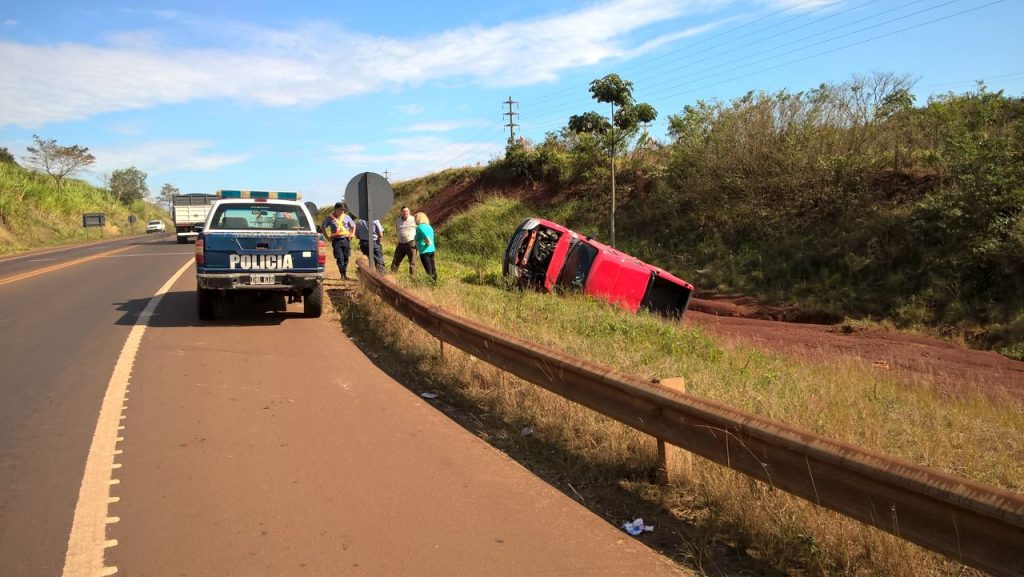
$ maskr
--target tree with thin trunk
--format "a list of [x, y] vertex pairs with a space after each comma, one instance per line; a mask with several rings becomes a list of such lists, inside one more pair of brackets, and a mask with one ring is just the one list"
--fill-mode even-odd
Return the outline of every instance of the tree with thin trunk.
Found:
[[158, 202], [162, 203], [166, 203], [167, 209], [169, 212], [172, 204], [173, 196], [180, 194], [180, 189], [169, 183], [165, 183], [161, 188], [159, 195]]
[[95, 156], [89, 152], [88, 148], [79, 145], [65, 146], [58, 145], [55, 139], [43, 139], [37, 135], [33, 135], [34, 144], [27, 147], [28, 155], [22, 158], [29, 167], [45, 172], [52, 177], [59, 193], [63, 179], [95, 163]]
[[608, 143], [611, 167], [611, 203], [610, 226], [610, 246], [615, 246], [616, 183], [615, 178], [615, 161], [618, 144], [625, 143], [636, 135], [640, 126], [649, 124], [657, 118], [657, 112], [649, 103], [635, 103], [632, 92], [633, 88], [632, 82], [622, 79], [618, 74], [609, 74], [590, 83], [590, 91], [595, 101], [611, 104], [611, 112], [610, 121], [596, 112], [589, 112], [571, 117], [568, 126], [569, 130], [579, 133], [584, 132], [602, 135]]

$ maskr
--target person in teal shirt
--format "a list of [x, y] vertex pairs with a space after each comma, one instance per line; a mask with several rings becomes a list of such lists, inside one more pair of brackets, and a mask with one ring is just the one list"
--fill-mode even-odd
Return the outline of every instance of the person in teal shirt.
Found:
[[436, 283], [437, 280], [437, 274], [435, 266], [435, 250], [434, 231], [426, 214], [418, 211], [415, 215], [416, 228], [415, 239], [421, 262], [425, 271], [426, 271]]

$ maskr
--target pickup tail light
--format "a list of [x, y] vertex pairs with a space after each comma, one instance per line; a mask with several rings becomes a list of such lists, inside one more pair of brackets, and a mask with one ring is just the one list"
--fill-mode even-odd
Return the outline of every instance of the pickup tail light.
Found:
[[318, 246], [317, 261], [318, 265], [325, 265], [327, 255], [326, 248], [326, 242], [322, 239], [318, 239]]
[[203, 266], [205, 263], [204, 238], [198, 238], [195, 243], [195, 261], [198, 266]]

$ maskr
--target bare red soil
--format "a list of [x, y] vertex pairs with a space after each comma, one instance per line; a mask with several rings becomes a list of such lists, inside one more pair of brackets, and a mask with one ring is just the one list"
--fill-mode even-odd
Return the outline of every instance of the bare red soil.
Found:
[[973, 350], [959, 344], [917, 334], [880, 328], [853, 328], [849, 326], [784, 322], [770, 319], [776, 317], [780, 308], [753, 305], [743, 297], [717, 297], [712, 299], [693, 299], [684, 321], [697, 326], [727, 342], [759, 347], [792, 355], [826, 362], [840, 358], [868, 364], [876, 370], [898, 372], [934, 385], [951, 394], [972, 390], [994, 395], [1005, 393], [1024, 401], [1024, 362], [1016, 361], [990, 351]]
[[[828, 362], [840, 359], [870, 364], [875, 370], [899, 372], [923, 382], [930, 383], [951, 394], [974, 390], [993, 395], [1007, 394], [1024, 401], [1024, 362], [1015, 361], [993, 352], [973, 350], [962, 345], [916, 334], [892, 330], [855, 328], [844, 325], [797, 323], [780, 321], [786, 311], [782, 308], [757, 304], [752, 299], [732, 296], [709, 296], [692, 300], [684, 322], [698, 326], [726, 342], [750, 345], [795, 356]], [[442, 227], [445, 221], [481, 200], [487, 189], [478, 182], [468, 179], [447, 187], [427, 200], [418, 210], [426, 212], [436, 226]], [[501, 186], [501, 193], [534, 205], [557, 204], [564, 193], [542, 183], [510, 189]]]

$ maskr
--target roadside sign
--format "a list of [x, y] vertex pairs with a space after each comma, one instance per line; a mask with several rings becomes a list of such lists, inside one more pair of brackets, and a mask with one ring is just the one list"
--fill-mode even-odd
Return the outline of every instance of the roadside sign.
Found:
[[372, 271], [377, 269], [373, 239], [374, 230], [373, 221], [378, 220], [387, 214], [394, 202], [394, 192], [389, 182], [381, 175], [369, 171], [355, 175], [349, 182], [345, 191], [345, 202], [349, 210], [359, 218], [367, 222], [368, 232], [368, 256]]
[[93, 227], [100, 227], [100, 236], [102, 239], [103, 233], [103, 228], [105, 225], [105, 213], [82, 213], [82, 226], [85, 228], [86, 238], [88, 238], [88, 228]]
[[93, 227], [103, 227], [105, 224], [105, 213], [83, 213], [82, 218], [82, 226], [86, 228]]
[[344, 200], [349, 210], [358, 217], [369, 222], [384, 217], [391, 208], [394, 202], [394, 192], [391, 186], [383, 176], [370, 172], [366, 172], [355, 175], [346, 186]]
[[318, 209], [315, 203], [311, 201], [305, 201], [304, 204], [312, 217], [316, 220]]

